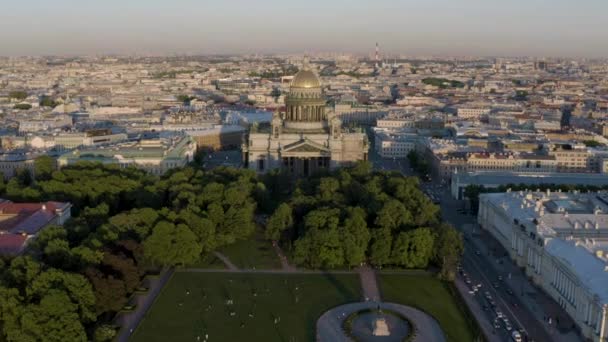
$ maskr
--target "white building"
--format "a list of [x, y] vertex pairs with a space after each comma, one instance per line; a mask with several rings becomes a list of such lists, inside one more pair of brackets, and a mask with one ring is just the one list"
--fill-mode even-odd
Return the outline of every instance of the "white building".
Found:
[[377, 120], [376, 127], [381, 128], [411, 128], [415, 127], [416, 122], [414, 116], [398, 115], [390, 115], [388, 116]]
[[374, 128], [375, 141], [375, 151], [383, 158], [406, 158], [409, 153], [413, 150], [415, 150], [419, 139], [418, 135], [414, 133], [397, 132], [393, 131]]
[[494, 236], [509, 252], [511, 257], [520, 267], [524, 267], [526, 273], [532, 280], [552, 297], [574, 321], [583, 336], [591, 341], [606, 341], [607, 334], [608, 288], [608, 195], [604, 193], [594, 193], [508, 192], [480, 195], [479, 224]]
[[488, 107], [462, 107], [457, 109], [457, 114], [458, 118], [467, 119], [478, 119], [483, 116], [487, 116], [490, 112], [492, 110]]
[[97, 162], [105, 164], [118, 164], [121, 168], [132, 167], [136, 167], [144, 170], [150, 173], [160, 175], [173, 168], [182, 167], [193, 160], [194, 154], [196, 151], [196, 145], [190, 136], [176, 136], [169, 139], [144, 140], [133, 142], [127, 142], [119, 143], [107, 146], [99, 146], [75, 149], [60, 156], [57, 160], [58, 167], [62, 167], [84, 161]]

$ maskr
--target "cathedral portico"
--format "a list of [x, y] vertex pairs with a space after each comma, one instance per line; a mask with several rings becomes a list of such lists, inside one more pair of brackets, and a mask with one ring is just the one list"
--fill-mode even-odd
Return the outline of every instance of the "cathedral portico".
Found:
[[367, 159], [368, 144], [366, 135], [362, 131], [356, 132], [347, 132], [343, 130], [340, 120], [330, 112], [326, 112], [326, 102], [319, 79], [305, 62], [303, 69], [295, 75], [285, 100], [286, 106], [285, 112], [274, 114], [269, 132], [251, 131], [248, 143], [243, 146], [246, 166], [260, 173], [264, 173], [273, 169], [281, 168], [299, 176], [307, 176], [323, 170], [351, 164], [357, 161]]

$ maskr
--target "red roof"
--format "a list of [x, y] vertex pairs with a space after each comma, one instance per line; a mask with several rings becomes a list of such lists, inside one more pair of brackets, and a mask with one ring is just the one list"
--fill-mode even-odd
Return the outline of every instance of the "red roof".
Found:
[[57, 210], [62, 211], [69, 208], [69, 203], [58, 202], [32, 203], [14, 203], [10, 201], [0, 199], [0, 218], [4, 215], [9, 216], [0, 221], [0, 231], [10, 232], [15, 234], [24, 233], [31, 235], [35, 234], [50, 222], [57, 216]]

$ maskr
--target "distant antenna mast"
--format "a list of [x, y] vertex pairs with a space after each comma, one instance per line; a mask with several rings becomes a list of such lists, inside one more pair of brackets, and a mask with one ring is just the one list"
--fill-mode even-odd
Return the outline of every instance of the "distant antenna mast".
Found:
[[379, 67], [379, 46], [378, 42], [376, 42], [375, 49], [375, 68], [378, 69]]

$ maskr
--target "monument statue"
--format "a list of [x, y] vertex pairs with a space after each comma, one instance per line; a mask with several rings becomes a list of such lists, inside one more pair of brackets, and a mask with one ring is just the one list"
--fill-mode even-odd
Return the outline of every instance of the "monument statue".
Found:
[[373, 328], [373, 336], [390, 336], [390, 332], [387, 324], [385, 319], [383, 318], [378, 318], [374, 321]]

